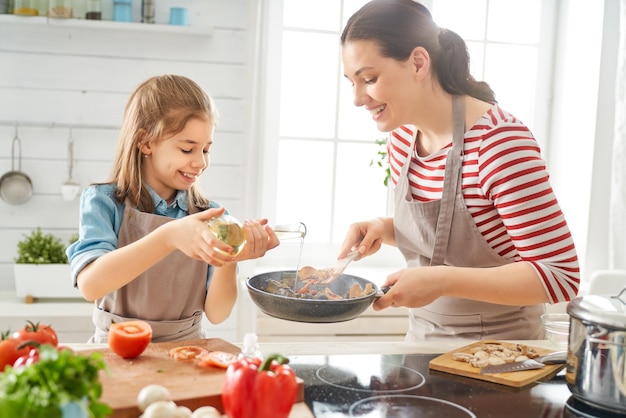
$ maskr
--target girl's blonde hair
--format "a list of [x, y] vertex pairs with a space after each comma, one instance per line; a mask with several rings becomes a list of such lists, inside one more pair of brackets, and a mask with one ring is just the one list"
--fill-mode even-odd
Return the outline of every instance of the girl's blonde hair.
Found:
[[[122, 202], [127, 200], [141, 211], [154, 212], [154, 202], [143, 184], [142, 173], [143, 156], [140, 150], [142, 144], [153, 143], [181, 132], [188, 120], [195, 118], [215, 124], [218, 116], [211, 99], [198, 84], [186, 77], [177, 75], [163, 75], [150, 78], [139, 85], [131, 95], [126, 106], [116, 155], [109, 182], [117, 185], [116, 199]], [[188, 190], [189, 204], [199, 209], [209, 208], [209, 200], [203, 196], [195, 183]]]

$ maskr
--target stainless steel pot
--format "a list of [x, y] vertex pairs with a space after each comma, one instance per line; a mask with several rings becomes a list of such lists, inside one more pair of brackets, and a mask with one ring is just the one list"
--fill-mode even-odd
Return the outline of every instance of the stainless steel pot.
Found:
[[626, 287], [616, 296], [590, 295], [576, 298], [568, 304], [567, 311], [570, 316], [570, 326], [566, 372], [566, 382], [574, 397], [597, 408], [620, 413], [626, 413]]

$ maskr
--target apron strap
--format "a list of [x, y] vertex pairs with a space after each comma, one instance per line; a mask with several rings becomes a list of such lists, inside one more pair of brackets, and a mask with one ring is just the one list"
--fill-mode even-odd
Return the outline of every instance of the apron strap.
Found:
[[442, 265], [445, 260], [455, 204], [454, 205], [457, 189], [461, 185], [460, 177], [461, 179], [465, 124], [465, 103], [462, 96], [453, 96], [452, 103], [453, 129], [453, 145], [447, 156], [444, 181], [440, 209], [437, 222], [435, 240], [430, 265]]

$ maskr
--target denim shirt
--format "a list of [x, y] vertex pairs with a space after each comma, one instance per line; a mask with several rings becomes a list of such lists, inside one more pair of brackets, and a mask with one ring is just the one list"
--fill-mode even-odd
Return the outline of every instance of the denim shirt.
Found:
[[[68, 247], [66, 251], [70, 264], [72, 278], [74, 287], [77, 287], [76, 280], [78, 273], [86, 266], [97, 258], [118, 248], [118, 236], [123, 216], [125, 205], [116, 200], [114, 196], [116, 188], [115, 184], [91, 185], [83, 191], [80, 201], [79, 230], [79, 240]], [[155, 202], [155, 214], [177, 219], [188, 215], [187, 191], [181, 190], [177, 192], [174, 202], [170, 205], [148, 186], [144, 184]], [[209, 265], [207, 280], [207, 286], [213, 271], [213, 267]], [[211, 201], [210, 208], [221, 207], [218, 203]]]

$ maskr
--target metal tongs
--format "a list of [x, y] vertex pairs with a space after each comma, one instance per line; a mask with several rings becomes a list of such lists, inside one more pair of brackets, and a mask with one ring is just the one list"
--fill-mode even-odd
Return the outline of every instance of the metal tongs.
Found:
[[359, 250], [354, 250], [346, 255], [345, 257], [336, 261], [332, 266], [325, 268], [319, 271], [324, 272], [324, 278], [317, 283], [324, 284], [328, 284], [330, 283], [339, 277], [350, 263], [357, 258], [360, 254]]

